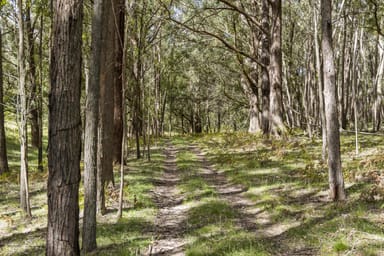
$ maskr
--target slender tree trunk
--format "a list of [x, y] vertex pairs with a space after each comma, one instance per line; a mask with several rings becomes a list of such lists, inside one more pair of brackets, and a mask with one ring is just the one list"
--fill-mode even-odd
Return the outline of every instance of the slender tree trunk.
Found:
[[51, 83], [51, 93], [49, 99], [49, 135], [48, 164], [49, 168], [48, 187], [48, 225], [46, 251], [47, 256], [62, 255], [79, 255], [79, 195], [81, 144], [81, 116], [80, 112], [81, 72], [83, 4], [82, 0], [58, 0], [53, 2], [53, 20], [52, 43], [50, 71]]
[[332, 0], [321, 0], [322, 33], [322, 42], [323, 64], [324, 85], [325, 105], [326, 122], [327, 130], [328, 152], [329, 177], [330, 191], [330, 196], [334, 201], [345, 200], [346, 197], [344, 189], [344, 182], [341, 167], [340, 144], [340, 140], [338, 116], [336, 92], [335, 68], [333, 56], [332, 37], [332, 21], [331, 17], [332, 5]]
[[18, 61], [19, 79], [19, 91], [18, 118], [19, 131], [20, 149], [20, 205], [23, 210], [27, 216], [31, 216], [30, 204], [29, 200], [28, 177], [28, 152], [27, 129], [27, 120], [28, 108], [26, 86], [26, 72], [25, 61], [24, 38], [24, 31], [23, 8], [23, 4], [22, 0], [18, 0], [17, 3], [18, 15], [19, 37]]
[[318, 35], [318, 14], [315, 6], [314, 9], [314, 30], [315, 52], [316, 63], [317, 77], [317, 82], [319, 98], [319, 108], [321, 120], [321, 124], [322, 144], [322, 159], [324, 163], [326, 160], [327, 154], [326, 149], [327, 151], [327, 137], [326, 120], [324, 102], [324, 97], [323, 92], [324, 88], [323, 83], [323, 73], [321, 67], [320, 55], [320, 51]]
[[120, 163], [121, 157], [121, 145], [123, 134], [123, 115], [122, 106], [123, 102], [122, 95], [122, 85], [123, 79], [122, 75], [123, 61], [123, 51], [124, 29], [125, 19], [124, 0], [117, 0], [114, 7], [114, 16], [116, 19], [115, 21], [117, 28], [114, 39], [115, 41], [115, 66], [114, 89], [114, 148], [113, 163]]
[[352, 61], [352, 96], [353, 100], [354, 118], [355, 138], [355, 154], [357, 155], [359, 154], [358, 143], [358, 117], [357, 110], [358, 112], [357, 105], [357, 90], [358, 84], [357, 86], [358, 81], [357, 72], [358, 72], [357, 68], [358, 54], [357, 50], [358, 40], [358, 30], [356, 30], [354, 36], [354, 53]]
[[341, 85], [339, 89], [339, 119], [340, 124], [342, 129], [346, 129], [347, 127], [345, 110], [344, 105], [345, 97], [346, 71], [345, 64], [346, 66], [346, 46], [347, 36], [346, 15], [344, 10], [343, 14], [344, 18], [343, 19], [343, 40], [342, 47], [341, 52], [342, 50], [341, 61], [341, 71], [340, 69], [341, 76], [341, 80], [340, 78]]
[[43, 31], [44, 19], [44, 15], [40, 15], [40, 29], [39, 36], [40, 34], [39, 49], [39, 75], [40, 81], [39, 81], [37, 101], [38, 107], [38, 120], [39, 134], [38, 139], [39, 137], [38, 146], [38, 167], [39, 171], [43, 171], [43, 73], [44, 75], [43, 66]]
[[9, 171], [7, 155], [6, 141], [5, 128], [4, 104], [3, 93], [4, 95], [3, 79], [2, 58], [3, 58], [2, 53], [2, 31], [0, 26], [0, 175], [4, 173]]
[[84, 155], [84, 209], [83, 232], [82, 242], [84, 252], [90, 252], [96, 249], [96, 212], [97, 190], [97, 157], [98, 135], [99, 108], [100, 86], [100, 69], [102, 40], [103, 8], [103, 0], [95, 0], [93, 4], [92, 31], [92, 37], [91, 48], [92, 50], [90, 64], [90, 76], [89, 83], [87, 87], [86, 110], [85, 138]]
[[382, 35], [378, 41], [379, 47], [378, 46], [379, 58], [379, 65], [378, 67], [375, 81], [376, 85], [376, 93], [377, 95], [374, 104], [374, 109], [373, 113], [374, 117], [374, 131], [380, 131], [381, 121], [382, 101], [383, 97], [382, 86], [383, 86], [384, 66], [384, 38]]
[[[127, 77], [126, 70], [127, 72], [127, 46], [129, 39], [128, 27], [126, 27], [125, 30], [123, 44], [122, 70], [122, 113], [123, 131], [121, 145], [120, 176], [120, 180], [119, 201], [119, 205], [117, 215], [118, 220], [122, 217], [123, 209], [124, 184], [124, 159], [126, 150], [125, 149], [126, 145], [127, 127], [126, 102]], [[128, 2], [125, 7], [128, 9]]]
[[38, 119], [37, 84], [36, 68], [35, 53], [35, 48], [34, 37], [33, 33], [34, 27], [32, 24], [31, 15], [31, 10], [32, 4], [31, 0], [27, 0], [26, 6], [25, 17], [26, 15], [25, 22], [25, 26], [27, 37], [27, 43], [29, 52], [28, 55], [29, 69], [28, 76], [29, 74], [30, 92], [30, 96], [28, 100], [29, 102], [29, 118], [31, 126], [31, 142], [34, 147], [39, 148], [39, 123]]
[[268, 68], [270, 61], [269, 57], [270, 55], [270, 41], [269, 39], [270, 35], [265, 33], [270, 31], [269, 14], [269, 5], [268, 0], [262, 0], [262, 26], [265, 31], [262, 35], [262, 40], [261, 61], [264, 66], [265, 67], [261, 67], [262, 71], [262, 101], [262, 120], [261, 124], [262, 128], [264, 134], [269, 134], [270, 132], [269, 107], [270, 91], [270, 82]]
[[102, 215], [105, 213], [105, 187], [107, 182], [112, 182], [114, 185], [113, 170], [113, 155], [114, 149], [113, 145], [114, 121], [114, 94], [115, 54], [114, 49], [115, 45], [114, 40], [116, 29], [112, 2], [115, 3], [115, 0], [104, 0], [102, 36], [101, 62], [100, 73], [100, 98], [99, 123], [98, 156], [97, 207], [97, 212]]
[[282, 22], [282, 5], [281, 0], [271, 0], [272, 18], [272, 26], [270, 56], [270, 64], [269, 69], [270, 79], [270, 107], [269, 111], [270, 117], [270, 126], [272, 134], [276, 136], [280, 136], [286, 132], [286, 128], [283, 122], [282, 85]]

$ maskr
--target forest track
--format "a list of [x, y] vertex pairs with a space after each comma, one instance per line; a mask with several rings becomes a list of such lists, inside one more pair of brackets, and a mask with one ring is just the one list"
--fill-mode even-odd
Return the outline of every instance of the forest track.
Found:
[[153, 199], [159, 211], [156, 217], [154, 235], [154, 240], [144, 255], [165, 255], [180, 256], [185, 255], [184, 251], [184, 247], [186, 243], [183, 237], [186, 229], [185, 224], [185, 220], [189, 209], [188, 206], [182, 204], [184, 199], [178, 190], [177, 187], [181, 180], [177, 169], [176, 160], [177, 149], [170, 143], [167, 143], [164, 151], [166, 158], [164, 162], [164, 172], [161, 178], [153, 180], [155, 188], [152, 192]]
[[236, 210], [237, 216], [235, 222], [239, 229], [245, 230], [255, 235], [255, 238], [262, 240], [269, 241], [276, 245], [276, 250], [273, 255], [285, 256], [292, 255], [299, 256], [318, 255], [318, 248], [308, 248], [294, 249], [294, 250], [287, 248], [280, 243], [281, 236], [289, 229], [299, 224], [299, 222], [291, 223], [290, 224], [284, 223], [273, 222], [270, 215], [268, 213], [264, 208], [260, 208], [250, 199], [243, 193], [247, 191], [247, 188], [241, 185], [231, 182], [224, 173], [216, 169], [208, 160], [205, 153], [196, 145], [192, 145], [188, 149], [195, 154], [200, 166], [200, 176], [205, 179], [209, 185], [213, 187], [217, 192], [219, 199], [223, 200], [232, 208]]
[[224, 172], [216, 169], [208, 160], [205, 153], [196, 145], [193, 145], [179, 149], [175, 148], [169, 141], [165, 146], [164, 153], [166, 157], [164, 164], [164, 172], [161, 177], [153, 180], [155, 187], [152, 193], [153, 200], [159, 210], [155, 222], [155, 229], [153, 233], [154, 240], [143, 255], [156, 255], [179, 256], [185, 255], [185, 249], [187, 242], [184, 237], [187, 232], [188, 212], [192, 206], [183, 203], [185, 198], [177, 188], [182, 183], [181, 174], [177, 167], [176, 160], [176, 156], [179, 150], [185, 150], [194, 154], [199, 167], [198, 175], [202, 178], [216, 191], [218, 199], [229, 205], [236, 213], [235, 223], [239, 230], [244, 230], [253, 234], [258, 239], [272, 242], [276, 247], [275, 255], [285, 256], [290, 255], [302, 256], [318, 254], [318, 248], [306, 248], [292, 251], [287, 248], [282, 248], [279, 242], [281, 235], [293, 226], [282, 223], [273, 222], [265, 209], [257, 207], [255, 203], [245, 195], [247, 188], [241, 185], [230, 181], [227, 177]]
[[[233, 183], [228, 180], [224, 173], [217, 171], [208, 161], [205, 154], [201, 150], [198, 146], [194, 145], [190, 147], [191, 152], [195, 154], [200, 166], [200, 176], [205, 179], [210, 186], [214, 188], [217, 193], [219, 199], [224, 201], [234, 209], [236, 210], [237, 214], [236, 222], [237, 226], [244, 230], [251, 232], [255, 232], [259, 229], [259, 224], [254, 220], [257, 220], [256, 215], [262, 211], [261, 209], [254, 210], [255, 204], [249, 199], [242, 194], [247, 191], [247, 188], [238, 184]], [[252, 208], [253, 211], [247, 211], [248, 208]]]

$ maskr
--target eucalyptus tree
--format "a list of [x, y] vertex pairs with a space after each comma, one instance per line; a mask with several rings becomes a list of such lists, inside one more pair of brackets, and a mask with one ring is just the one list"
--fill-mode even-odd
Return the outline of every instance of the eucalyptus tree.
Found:
[[25, 59], [26, 56], [25, 51], [24, 42], [25, 44], [24, 36], [25, 32], [24, 27], [23, 11], [24, 9], [22, 0], [18, 0], [17, 3], [18, 31], [18, 73], [19, 77], [18, 84], [18, 97], [19, 103], [17, 107], [18, 119], [18, 124], [20, 147], [20, 205], [23, 210], [27, 216], [31, 217], [31, 212], [29, 196], [28, 179], [28, 140], [27, 129], [28, 105], [28, 98], [26, 86], [26, 79], [27, 73]]
[[97, 189], [97, 157], [98, 135], [99, 109], [100, 85], [100, 65], [101, 53], [103, 14], [104, 2], [103, 0], [99, 0], [93, 2], [92, 29], [92, 37], [91, 48], [92, 50], [90, 64], [90, 76], [89, 83], [87, 87], [86, 110], [85, 108], [86, 116], [84, 150], [84, 214], [82, 247], [85, 252], [90, 252], [97, 248], [96, 239], [96, 211]]
[[337, 111], [336, 83], [332, 39], [332, 0], [321, 0], [321, 17], [322, 39], [323, 72], [324, 78], [325, 111], [326, 117], [327, 136], [328, 148], [329, 181], [330, 191], [330, 196], [334, 201], [345, 200], [346, 196], [344, 188], [344, 182], [341, 167], [340, 140], [338, 116]]
[[81, 147], [81, 120], [80, 109], [82, 49], [83, 0], [58, 0], [53, 2], [53, 18], [51, 59], [50, 68], [51, 86], [49, 117], [49, 136], [48, 159], [49, 174], [48, 181], [48, 222], [46, 248], [46, 255], [79, 255], [79, 191]]
[[101, 29], [102, 37], [100, 63], [100, 90], [98, 135], [99, 137], [98, 142], [97, 183], [97, 212], [102, 215], [105, 213], [105, 187], [108, 181], [114, 184], [113, 167], [114, 139], [114, 112], [115, 106], [114, 99], [115, 95], [114, 88], [115, 90], [116, 64], [116, 49], [117, 45], [115, 42], [117, 30], [115, 17], [118, 12], [118, 0], [103, 1], [103, 21]]
[[3, 60], [2, 48], [3, 50], [2, 32], [1, 25], [0, 28], [0, 175], [4, 173], [9, 171], [7, 153], [6, 141], [5, 128], [4, 104], [4, 93], [3, 74], [3, 63], [2, 58]]
[[115, 49], [115, 55], [114, 96], [114, 127], [113, 138], [114, 143], [113, 163], [121, 163], [121, 149], [123, 137], [123, 118], [124, 113], [123, 108], [123, 83], [124, 79], [123, 74], [124, 39], [125, 27], [125, 0], [119, 0], [115, 3], [116, 5], [114, 13], [115, 21], [116, 31], [114, 39]]

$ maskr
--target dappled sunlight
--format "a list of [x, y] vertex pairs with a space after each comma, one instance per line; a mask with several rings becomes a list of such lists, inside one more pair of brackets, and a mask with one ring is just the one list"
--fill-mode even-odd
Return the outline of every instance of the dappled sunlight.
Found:
[[[306, 140], [298, 145], [295, 139], [277, 142], [246, 135], [207, 135], [208, 139], [203, 136], [175, 137], [172, 149], [163, 150], [171, 146], [170, 141], [164, 139], [152, 153], [152, 161], [130, 159], [125, 170], [124, 207], [123, 218], [116, 223], [117, 199], [113, 188], [107, 188], [107, 206], [110, 210], [103, 216], [98, 218], [97, 250], [94, 255], [131, 255], [164, 252], [192, 255], [279, 255], [379, 255], [383, 252], [384, 232], [382, 202], [378, 201], [366, 202], [360, 196], [372, 186], [366, 182], [353, 182], [352, 168], [375, 170], [382, 168], [381, 149], [375, 149], [380, 140], [365, 146], [372, 146], [350, 161], [345, 163], [347, 201], [342, 203], [333, 203], [328, 199], [327, 168], [319, 161], [321, 144]], [[45, 176], [41, 174], [31, 177], [31, 190], [32, 212], [35, 217], [30, 220], [24, 220], [18, 208], [18, 187], [12, 178], [3, 177], [1, 207], [0, 232], [1, 255], [42, 254], [45, 249], [46, 187], [45, 182], [35, 182]], [[23, 236], [28, 236], [28, 242], [20, 243]], [[80, 204], [84, 198], [80, 193]]]

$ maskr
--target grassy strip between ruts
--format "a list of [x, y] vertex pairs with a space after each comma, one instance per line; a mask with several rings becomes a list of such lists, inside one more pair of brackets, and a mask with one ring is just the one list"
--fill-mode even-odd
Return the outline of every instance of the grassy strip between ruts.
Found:
[[[337, 204], [327, 201], [327, 167], [321, 163], [321, 141], [307, 139], [302, 136], [294, 136], [287, 140], [267, 140], [260, 137], [237, 133], [235, 134], [220, 134], [191, 137], [184, 139], [190, 143], [199, 143], [207, 153], [211, 163], [215, 164], [216, 168], [224, 171], [229, 180], [246, 186], [249, 190], [244, 194], [255, 202], [255, 206], [263, 210], [263, 217], [268, 216], [268, 225], [296, 222], [300, 223], [263, 243], [271, 245], [268, 252], [272, 255], [277, 252], [305, 250], [307, 248], [314, 248], [319, 255], [384, 255], [384, 245], [383, 204], [383, 200], [364, 200], [364, 195], [373, 184], [369, 182], [356, 182], [355, 177], [374, 170], [382, 170], [383, 164], [382, 157], [384, 142], [383, 137], [369, 135], [360, 137], [360, 156], [354, 156], [353, 141], [354, 137], [347, 135], [342, 136], [343, 169], [346, 179], [348, 198], [346, 202]], [[184, 137], [176, 140], [183, 141]]]

